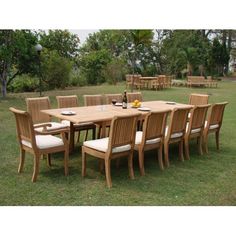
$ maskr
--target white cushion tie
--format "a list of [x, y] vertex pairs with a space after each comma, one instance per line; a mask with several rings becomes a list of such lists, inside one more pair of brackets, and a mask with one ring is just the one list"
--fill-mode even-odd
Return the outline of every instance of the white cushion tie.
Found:
[[[170, 138], [178, 138], [183, 136], [183, 132], [179, 132], [172, 134]], [[168, 127], [167, 125], [165, 132], [165, 136], [167, 136], [168, 131]]]

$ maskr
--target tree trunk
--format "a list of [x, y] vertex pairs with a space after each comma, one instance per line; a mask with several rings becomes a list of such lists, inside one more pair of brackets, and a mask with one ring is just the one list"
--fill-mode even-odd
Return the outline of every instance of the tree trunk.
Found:
[[5, 79], [2, 75], [1, 80], [1, 84], [2, 86], [1, 87], [2, 97], [5, 98], [7, 93], [7, 84], [6, 77]]

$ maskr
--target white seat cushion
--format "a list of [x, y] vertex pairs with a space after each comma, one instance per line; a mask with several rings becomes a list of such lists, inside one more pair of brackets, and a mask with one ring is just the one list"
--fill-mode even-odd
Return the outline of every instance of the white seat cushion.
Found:
[[[42, 125], [48, 123], [52, 124], [51, 125], [51, 127], [47, 126], [46, 129], [49, 131], [55, 130], [61, 128], [65, 128], [69, 127], [65, 124], [60, 123], [56, 122], [45, 122], [47, 123], [34, 124], [37, 125]], [[38, 128], [35, 128], [36, 131], [42, 132], [44, 128], [42, 127]]]
[[[183, 134], [182, 132], [178, 132], [173, 134], [172, 134], [170, 138], [178, 138], [184, 135]], [[167, 136], [168, 131], [168, 127], [167, 125], [165, 132], [165, 136]]]
[[[63, 146], [64, 144], [61, 138], [56, 137], [51, 135], [36, 135], [36, 144], [39, 149], [45, 149], [54, 147]], [[32, 148], [32, 146], [30, 142], [23, 140], [22, 139], [22, 144], [31, 148]]]
[[[137, 131], [136, 133], [135, 144], [137, 145], [141, 143], [142, 139], [143, 132], [141, 131]], [[161, 139], [160, 138], [156, 138], [154, 139], [146, 140], [146, 144], [152, 144], [160, 142]]]
[[[75, 124], [75, 126], [79, 127], [80, 126], [91, 125], [95, 123], [89, 122], [83, 122], [85, 123]], [[70, 126], [70, 121], [66, 120], [62, 120], [61, 123], [68, 126], [69, 128]]]
[[[216, 125], [210, 125], [209, 129], [212, 130], [210, 129], [215, 129], [219, 127], [219, 124], [214, 124]], [[207, 125], [207, 121], [205, 121], [205, 128]]]
[[[92, 140], [86, 141], [83, 143], [83, 145], [90, 148], [103, 152], [107, 152], [108, 148], [108, 144], [109, 138], [103, 138], [101, 139]], [[128, 151], [131, 149], [131, 145], [127, 144], [129, 145], [125, 145], [113, 148], [112, 151], [112, 153], [117, 153], [121, 152]]]
[[[195, 128], [197, 129], [192, 129], [191, 132], [191, 134], [197, 133], [201, 131], [201, 128]], [[186, 126], [186, 132], [187, 132], [189, 124], [189, 121]]]

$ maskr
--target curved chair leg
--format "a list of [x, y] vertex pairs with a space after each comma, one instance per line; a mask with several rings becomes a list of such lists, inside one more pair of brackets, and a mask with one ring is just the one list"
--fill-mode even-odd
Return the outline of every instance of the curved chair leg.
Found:
[[36, 155], [35, 153], [34, 158], [34, 169], [32, 178], [32, 182], [36, 182], [39, 171], [39, 167], [40, 155]]
[[51, 167], [51, 154], [47, 154], [47, 166], [50, 167]]
[[198, 150], [200, 155], [203, 155], [202, 144], [202, 137], [201, 135], [198, 139]]
[[25, 157], [25, 150], [21, 149], [20, 152], [20, 162], [18, 168], [18, 173], [21, 173], [23, 169], [24, 165]]
[[[81, 142], [80, 141], [80, 131], [78, 131], [77, 143]], [[86, 141], [86, 138], [83, 140]]]
[[83, 147], [82, 149], [82, 177], [86, 176], [86, 154], [83, 150]]
[[88, 135], [88, 130], [86, 130], [84, 138], [84, 141], [87, 141]]
[[164, 143], [164, 156], [165, 166], [168, 167], [169, 167], [169, 155], [168, 150], [169, 146], [168, 143]]
[[186, 160], [190, 160], [189, 151], [189, 141], [190, 140], [186, 139], [184, 141], [185, 154], [185, 158]]
[[65, 150], [64, 155], [64, 172], [65, 176], [67, 176], [69, 171], [68, 169], [69, 155], [69, 151], [67, 150]]
[[206, 153], [208, 154], [208, 135], [205, 135], [204, 140], [204, 148]]
[[216, 141], [216, 145], [218, 151], [219, 149], [219, 132], [218, 130], [215, 134]]
[[139, 150], [138, 153], [139, 164], [140, 172], [141, 176], [144, 176], [145, 175], [144, 164], [144, 151], [143, 150]]
[[92, 139], [95, 140], [96, 138], [96, 127], [92, 128]]
[[161, 145], [158, 149], [158, 158], [159, 166], [161, 170], [164, 170], [163, 160], [162, 151], [162, 143]]
[[183, 150], [183, 141], [182, 139], [179, 143], [179, 160], [184, 161]]
[[112, 187], [111, 174], [110, 163], [111, 165], [110, 161], [111, 163], [110, 159], [105, 159], [105, 169], [106, 179], [107, 185], [110, 189]]
[[129, 175], [131, 179], [134, 179], [134, 175], [133, 164], [133, 151], [128, 157], [128, 165]]

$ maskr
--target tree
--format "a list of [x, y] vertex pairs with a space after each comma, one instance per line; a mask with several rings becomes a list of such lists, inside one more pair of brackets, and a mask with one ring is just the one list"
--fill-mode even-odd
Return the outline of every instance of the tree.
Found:
[[51, 51], [56, 50], [61, 57], [63, 57], [68, 58], [73, 60], [74, 59], [78, 56], [79, 52], [79, 41], [80, 43], [79, 37], [75, 34], [70, 33], [68, 30], [49, 30], [48, 33], [41, 31], [39, 35], [40, 37], [40, 45], [41, 43], [44, 48], [46, 48]]
[[16, 76], [25, 73], [34, 73], [36, 70], [36, 53], [34, 49], [34, 45], [36, 44], [37, 38], [34, 32], [27, 30], [0, 30], [0, 72], [1, 88], [2, 96], [5, 97], [7, 93], [7, 87]]

